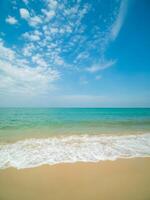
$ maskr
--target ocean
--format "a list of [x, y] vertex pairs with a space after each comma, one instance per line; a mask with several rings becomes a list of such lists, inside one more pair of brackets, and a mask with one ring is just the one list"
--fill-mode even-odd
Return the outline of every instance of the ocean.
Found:
[[144, 157], [150, 157], [150, 108], [0, 108], [0, 168], [16, 167], [17, 168], [27, 168], [39, 166], [43, 164], [50, 164], [80, 162], [96, 162], [104, 160], [115, 160], [119, 158]]

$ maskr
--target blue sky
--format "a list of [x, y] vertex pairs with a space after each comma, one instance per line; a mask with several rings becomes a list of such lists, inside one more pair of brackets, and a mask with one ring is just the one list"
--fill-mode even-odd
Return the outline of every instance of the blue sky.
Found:
[[150, 107], [150, 11], [150, 4], [149, 0], [87, 0], [0, 0], [0, 7], [1, 12], [0, 23], [0, 106], [67, 106], [90, 107]]

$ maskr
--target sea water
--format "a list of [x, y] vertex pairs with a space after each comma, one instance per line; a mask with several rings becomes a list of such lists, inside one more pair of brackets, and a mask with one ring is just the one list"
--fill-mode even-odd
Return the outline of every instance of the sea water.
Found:
[[17, 169], [33, 167], [45, 164], [69, 163], [81, 161], [82, 162], [96, 162], [104, 160], [114, 160], [119, 158], [148, 157], [150, 156], [150, 109], [146, 108], [0, 108], [0, 168], [16, 167]]

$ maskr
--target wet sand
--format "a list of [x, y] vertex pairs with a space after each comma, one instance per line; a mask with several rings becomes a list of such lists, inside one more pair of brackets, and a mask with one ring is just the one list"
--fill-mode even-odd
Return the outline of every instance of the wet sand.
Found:
[[123, 159], [115, 161], [102, 161], [98, 163], [87, 163], [65, 164], [61, 164], [50, 166], [43, 166], [35, 168], [29, 169], [19, 170], [12, 168], [0, 170], [0, 200], [150, 200], [150, 158], [137, 158], [135, 159]]

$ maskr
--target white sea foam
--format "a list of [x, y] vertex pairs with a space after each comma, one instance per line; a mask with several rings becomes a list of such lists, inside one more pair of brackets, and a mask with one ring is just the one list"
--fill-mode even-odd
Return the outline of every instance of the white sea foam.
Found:
[[90, 135], [82, 136], [69, 136], [59, 137], [44, 139], [30, 139], [19, 141], [15, 143], [11, 144], [6, 144], [0, 145], [0, 168], [2, 169], [10, 167], [14, 167], [19, 169], [24, 168], [29, 168], [39, 166], [44, 164], [48, 164], [50, 165], [60, 163], [71, 163], [80, 161], [81, 162], [96, 162], [104, 160], [114, 160], [120, 158], [143, 157], [150, 157], [150, 134], [144, 134], [142, 135], [116, 136], [88, 136]]

